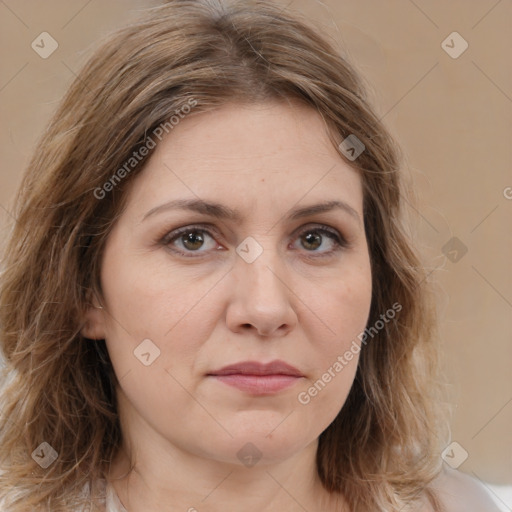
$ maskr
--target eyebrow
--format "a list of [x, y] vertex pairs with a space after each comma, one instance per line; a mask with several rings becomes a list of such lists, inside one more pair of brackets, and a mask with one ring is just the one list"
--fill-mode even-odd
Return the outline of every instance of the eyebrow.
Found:
[[[176, 199], [153, 208], [144, 215], [142, 221], [158, 213], [171, 210], [181, 209], [195, 212], [219, 219], [229, 220], [235, 222], [241, 222], [244, 218], [239, 211], [216, 202], [210, 202], [199, 199]], [[286, 220], [294, 220], [305, 217], [334, 210], [340, 210], [346, 212], [360, 223], [361, 219], [357, 211], [344, 201], [337, 200], [333, 200], [302, 207], [298, 207], [287, 212]]]

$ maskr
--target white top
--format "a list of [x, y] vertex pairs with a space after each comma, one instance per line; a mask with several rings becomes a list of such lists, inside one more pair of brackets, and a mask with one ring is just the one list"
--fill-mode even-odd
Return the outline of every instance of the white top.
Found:
[[107, 484], [105, 494], [105, 512], [127, 512], [126, 508], [122, 504], [119, 499], [112, 485]]
[[[497, 508], [496, 504], [498, 496], [493, 500], [491, 497], [491, 488], [486, 493], [486, 488], [475, 479], [461, 472], [445, 468], [444, 474], [438, 478], [434, 487], [439, 492], [441, 500], [449, 512], [480, 512], [485, 510], [487, 512], [498, 512], [503, 508]], [[105, 506], [105, 512], [128, 512], [119, 499], [112, 485], [104, 480], [98, 482], [104, 498]], [[504, 510], [510, 510], [505, 507]]]
[[[113, 486], [104, 479], [100, 479], [94, 483], [95, 494], [100, 506], [104, 505], [105, 512], [127, 512], [126, 508], [122, 504], [117, 495]], [[91, 494], [90, 484], [88, 482], [84, 487], [81, 494], [84, 498], [89, 499]], [[82, 512], [82, 509], [74, 511], [75, 512]]]

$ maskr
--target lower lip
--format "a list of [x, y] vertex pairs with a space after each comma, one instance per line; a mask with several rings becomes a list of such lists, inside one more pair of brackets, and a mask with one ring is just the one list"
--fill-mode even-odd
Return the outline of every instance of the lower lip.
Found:
[[290, 387], [303, 377], [299, 377], [279, 374], [275, 375], [257, 375], [234, 374], [230, 375], [212, 375], [218, 380], [230, 386], [235, 387], [243, 391], [253, 394], [259, 394], [264, 395], [273, 394]]

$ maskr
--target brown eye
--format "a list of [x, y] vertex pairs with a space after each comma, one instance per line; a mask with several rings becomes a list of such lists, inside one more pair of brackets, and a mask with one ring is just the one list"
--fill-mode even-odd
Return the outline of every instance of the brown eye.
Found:
[[[214, 237], [210, 231], [202, 226], [187, 226], [173, 231], [169, 233], [161, 239], [161, 243], [180, 255], [187, 257], [199, 257], [206, 254], [210, 251], [221, 248], [217, 245]], [[321, 226], [304, 230], [297, 236], [301, 246], [299, 249], [305, 250], [311, 257], [325, 257], [329, 256], [343, 248], [349, 246], [345, 239], [338, 231], [326, 226]]]
[[[311, 228], [303, 231], [299, 234], [299, 238], [301, 241], [301, 246], [306, 249], [307, 252], [318, 253], [313, 255], [321, 257], [328, 256], [341, 249], [348, 246], [346, 239], [336, 231], [326, 226], [324, 226], [317, 228]], [[328, 250], [319, 250], [322, 246], [326, 246]]]
[[202, 246], [204, 242], [204, 238], [199, 232], [194, 230], [187, 233], [181, 236], [182, 245], [189, 250], [197, 250]]
[[[174, 251], [179, 253], [184, 256], [195, 256], [195, 253], [200, 256], [209, 250], [213, 249], [217, 246], [212, 234], [207, 230], [201, 227], [188, 226], [174, 231], [165, 236], [161, 242], [164, 245], [169, 247]], [[211, 240], [208, 245], [209, 238]], [[206, 246], [206, 250], [202, 248]]]
[[322, 241], [323, 241], [321, 236], [317, 233], [313, 234], [310, 232], [303, 236], [302, 240], [304, 241], [303, 246], [308, 249], [312, 249], [315, 250], [320, 246], [321, 246]]

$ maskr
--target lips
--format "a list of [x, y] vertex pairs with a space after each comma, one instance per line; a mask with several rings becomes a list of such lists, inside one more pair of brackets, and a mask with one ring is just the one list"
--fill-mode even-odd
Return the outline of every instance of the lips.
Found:
[[223, 383], [236, 388], [247, 393], [255, 395], [267, 395], [276, 393], [293, 385], [305, 376], [296, 368], [283, 361], [276, 360], [266, 364], [255, 361], [249, 361], [232, 364], [207, 374]]
[[275, 361], [265, 364], [255, 361], [247, 361], [226, 366], [219, 370], [210, 373], [209, 375], [231, 375], [238, 374], [263, 376], [266, 375], [285, 375], [298, 377], [302, 377], [303, 375], [298, 369], [282, 361]]

